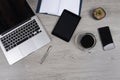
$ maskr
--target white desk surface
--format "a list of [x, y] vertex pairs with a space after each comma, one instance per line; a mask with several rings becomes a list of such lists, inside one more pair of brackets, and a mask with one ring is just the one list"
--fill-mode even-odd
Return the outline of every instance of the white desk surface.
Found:
[[[0, 80], [120, 80], [120, 0], [83, 0], [83, 3], [81, 16], [82, 18], [70, 42], [68, 43], [52, 35], [51, 34], [52, 31], [59, 17], [41, 14], [38, 14], [39, 17], [45, 28], [52, 40], [49, 44], [31, 54], [25, 58], [11, 66], [9, 65], [8, 64], [4, 55], [0, 48]], [[74, 39], [75, 35], [79, 32], [89, 32], [93, 33], [96, 37], [97, 41], [97, 43], [95, 47], [89, 51], [85, 51], [85, 52], [78, 49], [74, 43]], [[108, 51], [103, 51], [99, 36], [97, 30], [97, 28], [102, 27], [104, 26], [108, 26], [110, 27], [113, 38], [116, 48], [112, 50]], [[99, 21], [93, 19], [90, 14], [92, 9], [93, 9], [98, 7], [103, 7], [106, 11], [107, 14], [105, 18]], [[42, 57], [45, 53], [47, 49], [51, 44], [53, 47], [47, 58], [43, 64], [39, 64]], [[35, 11], [37, 3], [37, 0], [28, 0], [29, 3], [33, 9]]]

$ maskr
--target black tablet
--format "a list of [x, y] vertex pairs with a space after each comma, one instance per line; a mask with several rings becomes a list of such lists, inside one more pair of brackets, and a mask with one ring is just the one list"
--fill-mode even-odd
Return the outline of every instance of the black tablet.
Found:
[[68, 42], [69, 42], [78, 24], [81, 18], [81, 17], [67, 10], [64, 10], [62, 14], [58, 20], [57, 25], [56, 23], [54, 30], [53, 28], [52, 34]]

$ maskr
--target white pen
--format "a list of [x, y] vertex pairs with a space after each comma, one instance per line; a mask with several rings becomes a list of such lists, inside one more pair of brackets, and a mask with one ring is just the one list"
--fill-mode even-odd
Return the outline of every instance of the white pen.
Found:
[[46, 52], [42, 58], [40, 64], [42, 64], [45, 60], [52, 48], [52, 46], [50, 45], [47, 50]]

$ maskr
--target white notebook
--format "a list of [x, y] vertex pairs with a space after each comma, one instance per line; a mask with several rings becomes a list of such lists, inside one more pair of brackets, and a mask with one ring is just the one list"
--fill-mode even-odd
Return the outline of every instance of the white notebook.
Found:
[[38, 3], [37, 11], [35, 12], [40, 13], [45, 13], [49, 14], [56, 15], [60, 16], [62, 13], [64, 9], [66, 9], [78, 15], [80, 15], [81, 8], [82, 2], [82, 0], [39, 0]]

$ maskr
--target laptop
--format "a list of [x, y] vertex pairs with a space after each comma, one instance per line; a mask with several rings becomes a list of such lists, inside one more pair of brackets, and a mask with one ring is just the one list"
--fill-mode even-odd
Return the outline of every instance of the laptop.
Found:
[[26, 0], [0, 0], [0, 46], [4, 54], [7, 59], [8, 63], [11, 65], [25, 57], [36, 50], [42, 47], [50, 42], [50, 39], [43, 27], [40, 21], [33, 11], [32, 10], [28, 4]]

